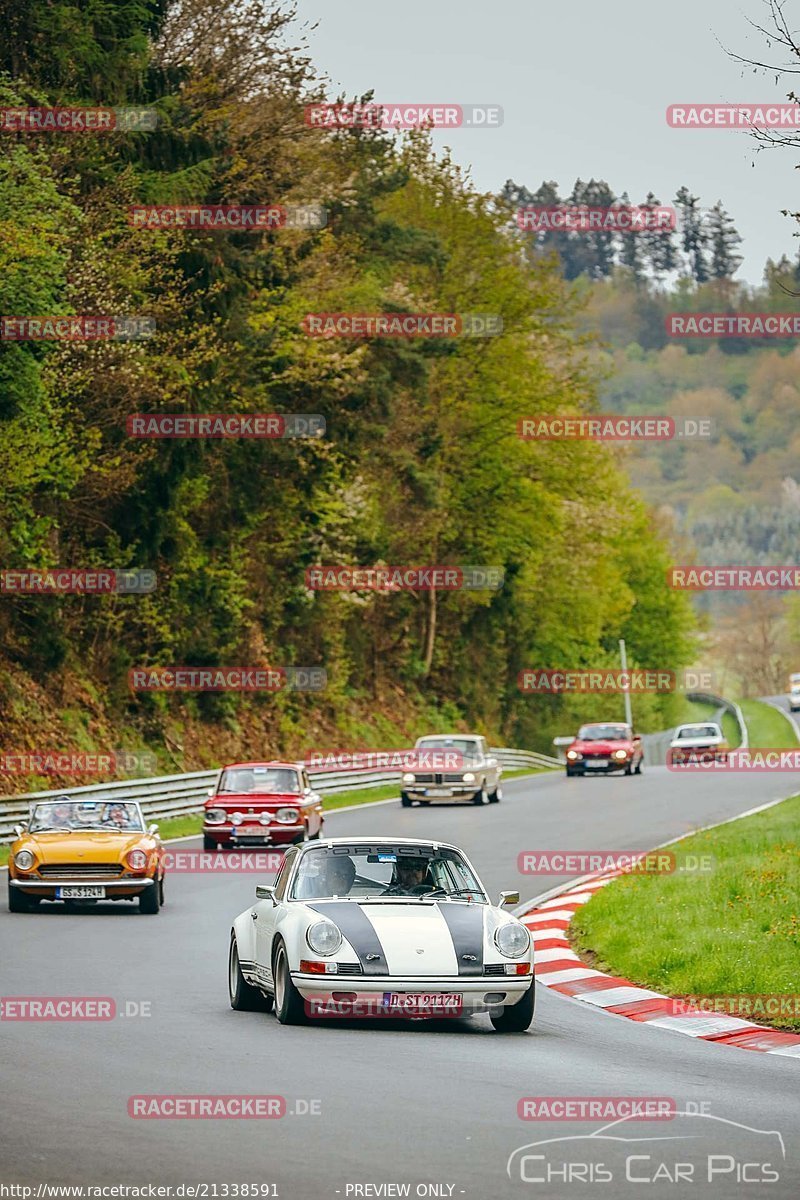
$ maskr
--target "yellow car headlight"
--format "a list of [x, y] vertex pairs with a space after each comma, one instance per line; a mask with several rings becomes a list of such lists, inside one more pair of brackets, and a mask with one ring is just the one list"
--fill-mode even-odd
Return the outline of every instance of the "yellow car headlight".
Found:
[[24, 871], [28, 871], [32, 869], [35, 859], [33, 853], [27, 849], [22, 849], [15, 854], [14, 859], [15, 866], [19, 869]]

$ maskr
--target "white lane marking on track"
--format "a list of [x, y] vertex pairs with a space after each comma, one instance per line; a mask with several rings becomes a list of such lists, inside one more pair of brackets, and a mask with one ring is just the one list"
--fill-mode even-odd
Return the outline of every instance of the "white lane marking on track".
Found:
[[599, 990], [594, 990], [589, 992], [576, 994], [573, 998], [604, 1008], [647, 999], [668, 999], [664, 996], [656, 992], [632, 985]]
[[738, 1018], [728, 1017], [700, 1016], [696, 1017], [686, 1016], [677, 1016], [673, 1017], [665, 1016], [648, 1021], [647, 1025], [677, 1030], [689, 1036], [701, 1038], [738, 1030], [759, 1029], [758, 1025]]
[[563, 948], [559, 947], [536, 951], [536, 959], [537, 963], [542, 962], [562, 960], [566, 958], [574, 959], [577, 962], [581, 962], [577, 954], [567, 945]]
[[603, 976], [603, 972], [588, 968], [580, 967], [541, 973], [537, 971], [536, 975], [537, 981], [547, 986], [557, 983], [563, 983], [586, 978]]

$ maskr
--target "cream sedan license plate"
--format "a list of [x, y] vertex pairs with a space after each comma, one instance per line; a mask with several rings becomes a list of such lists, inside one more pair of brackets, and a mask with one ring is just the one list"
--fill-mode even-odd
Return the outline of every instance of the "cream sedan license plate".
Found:
[[106, 895], [106, 890], [104, 886], [94, 885], [68, 885], [56, 887], [56, 899], [103, 899]]

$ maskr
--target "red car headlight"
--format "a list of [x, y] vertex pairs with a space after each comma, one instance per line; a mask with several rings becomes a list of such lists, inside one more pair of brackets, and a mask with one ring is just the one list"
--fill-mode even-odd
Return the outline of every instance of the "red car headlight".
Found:
[[274, 815], [277, 822], [285, 824], [292, 824], [297, 823], [299, 816], [298, 809], [286, 807], [277, 810]]
[[134, 871], [141, 871], [147, 868], [148, 857], [145, 851], [137, 848], [129, 851], [126, 857], [126, 861], [129, 868]]

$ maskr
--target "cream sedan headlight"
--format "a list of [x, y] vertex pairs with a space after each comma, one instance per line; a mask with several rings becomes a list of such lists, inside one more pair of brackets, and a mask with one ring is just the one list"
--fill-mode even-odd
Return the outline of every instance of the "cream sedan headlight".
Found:
[[313, 923], [306, 932], [306, 939], [310, 947], [315, 953], [325, 956], [335, 953], [340, 947], [342, 943], [342, 935], [337, 926], [331, 921], [326, 919]]
[[405, 772], [402, 777], [402, 782], [405, 784], [412, 784], [415, 782], [416, 778], [414, 774], [409, 772]]
[[468, 783], [473, 783], [475, 780], [475, 774], [471, 772], [467, 772], [462, 775], [463, 782]]
[[496, 929], [494, 936], [494, 941], [500, 953], [509, 958], [517, 958], [526, 953], [530, 945], [530, 937], [527, 929], [518, 922], [507, 922]]
[[14, 857], [15, 865], [21, 870], [28, 871], [33, 867], [34, 861], [34, 855], [30, 850], [24, 849], [16, 853]]

